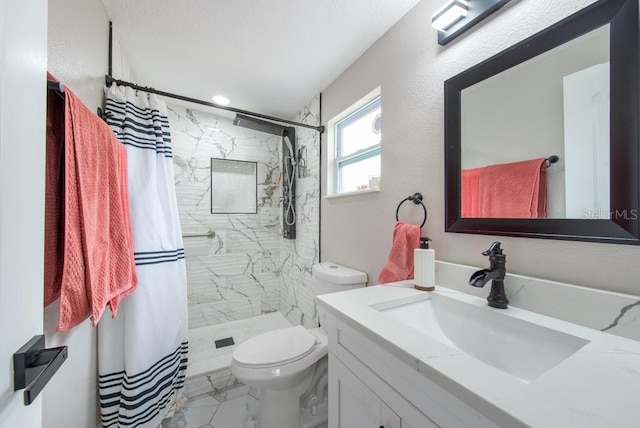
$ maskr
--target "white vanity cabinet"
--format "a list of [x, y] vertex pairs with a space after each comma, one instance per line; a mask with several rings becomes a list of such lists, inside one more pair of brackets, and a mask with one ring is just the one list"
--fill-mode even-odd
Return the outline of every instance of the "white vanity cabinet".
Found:
[[[433, 293], [424, 293], [398, 282], [397, 286], [380, 285], [324, 295], [316, 298], [319, 319], [328, 336], [329, 352], [329, 428], [404, 427], [480, 428], [583, 427], [601, 428], [620, 427], [637, 428], [640, 414], [637, 398], [640, 394], [640, 342], [512, 306], [506, 310], [488, 307], [484, 298], [441, 286]], [[617, 308], [637, 306], [637, 296], [612, 295], [610, 305]], [[558, 289], [546, 288], [562, 298], [577, 292], [575, 286]], [[601, 391], [612, 391], [616, 400], [602, 400]], [[520, 296], [530, 283], [526, 282], [516, 294]], [[469, 268], [462, 277], [470, 277]]]
[[343, 427], [402, 428], [400, 417], [389, 407], [366, 385], [342, 363], [332, 355], [331, 370], [332, 376], [329, 381], [335, 386], [337, 401], [335, 419], [330, 426]]
[[329, 336], [329, 428], [421, 428], [444, 427], [498, 427], [490, 421], [468, 406], [434, 384], [404, 361], [398, 358], [330, 313], [321, 310], [320, 319]]

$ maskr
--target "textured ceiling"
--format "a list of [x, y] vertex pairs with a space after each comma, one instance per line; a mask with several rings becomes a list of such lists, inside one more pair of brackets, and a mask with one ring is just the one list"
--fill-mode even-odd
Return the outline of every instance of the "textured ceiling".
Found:
[[212, 95], [223, 94], [232, 100], [230, 106], [285, 118], [291, 118], [315, 95], [324, 89], [420, 0], [103, 0], [138, 84], [209, 101]]

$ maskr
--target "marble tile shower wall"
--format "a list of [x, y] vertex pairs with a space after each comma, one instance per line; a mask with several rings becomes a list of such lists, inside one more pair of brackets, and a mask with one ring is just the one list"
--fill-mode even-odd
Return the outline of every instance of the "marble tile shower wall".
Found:
[[[296, 186], [296, 196], [297, 238], [293, 240], [282, 240], [281, 253], [282, 262], [281, 266], [282, 278], [282, 285], [280, 295], [280, 310], [291, 323], [295, 325], [300, 324], [307, 328], [317, 326], [318, 322], [313, 294], [311, 277], [313, 264], [319, 262], [319, 242], [320, 224], [319, 220], [320, 198], [320, 134], [315, 130], [297, 127], [296, 132], [298, 148], [305, 147], [306, 158], [301, 161], [299, 165], [300, 174]], [[320, 98], [316, 95], [293, 120], [303, 123], [316, 126], [320, 125]], [[306, 169], [302, 167], [302, 163], [306, 160]]]
[[[187, 266], [189, 311], [189, 329], [250, 317], [278, 310], [280, 305], [280, 247], [281, 191], [277, 181], [280, 171], [280, 138], [233, 125], [231, 119], [170, 104], [168, 110], [173, 146], [176, 192], [184, 241]], [[211, 214], [211, 158], [219, 158], [257, 162], [258, 199], [257, 214]], [[188, 236], [209, 234], [213, 236]]]
[[[296, 198], [297, 240], [281, 239], [281, 187], [277, 184], [281, 169], [281, 138], [232, 125], [231, 119], [171, 104], [168, 111], [172, 135], [176, 190], [187, 264], [189, 309], [189, 329], [255, 316], [262, 313], [280, 310], [293, 325], [317, 326], [317, 316], [312, 292], [311, 269], [319, 258], [320, 137], [317, 131], [297, 127], [297, 148], [304, 146], [306, 150], [306, 171], [302, 170], [297, 182]], [[258, 163], [258, 214], [211, 214], [210, 158], [220, 158], [253, 161]], [[293, 120], [314, 125], [319, 125], [320, 100], [317, 95]], [[215, 232], [213, 237], [188, 235], [205, 235]]]

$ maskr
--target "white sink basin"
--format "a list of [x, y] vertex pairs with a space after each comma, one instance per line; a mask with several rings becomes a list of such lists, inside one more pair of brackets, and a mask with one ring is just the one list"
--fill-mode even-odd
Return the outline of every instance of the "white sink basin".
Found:
[[588, 343], [588, 340], [520, 319], [507, 315], [511, 309], [504, 310], [491, 308], [480, 298], [469, 296], [461, 298], [455, 294], [448, 294], [433, 292], [416, 301], [408, 302], [404, 301], [390, 302], [372, 307], [388, 317], [398, 321], [448, 346], [463, 352], [524, 382], [530, 382], [562, 362]]

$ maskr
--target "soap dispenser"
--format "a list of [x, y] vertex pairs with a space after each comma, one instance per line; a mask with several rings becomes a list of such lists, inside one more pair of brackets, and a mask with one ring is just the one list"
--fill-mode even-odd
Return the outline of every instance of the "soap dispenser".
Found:
[[430, 238], [426, 237], [420, 237], [420, 246], [414, 250], [414, 287], [419, 290], [426, 291], [434, 291], [435, 287], [435, 252], [433, 249], [429, 249], [429, 244]]

